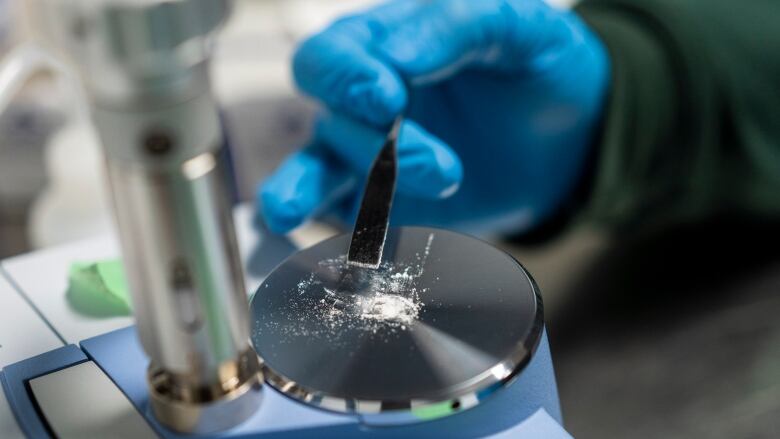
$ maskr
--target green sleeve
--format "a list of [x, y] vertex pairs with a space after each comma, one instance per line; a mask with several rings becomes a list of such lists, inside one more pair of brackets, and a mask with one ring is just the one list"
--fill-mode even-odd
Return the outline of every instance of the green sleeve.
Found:
[[601, 37], [612, 57], [612, 87], [596, 158], [596, 167], [585, 216], [589, 219], [616, 229], [652, 228], [700, 220], [712, 215], [733, 214], [780, 219], [780, 0], [587, 0], [576, 9]]

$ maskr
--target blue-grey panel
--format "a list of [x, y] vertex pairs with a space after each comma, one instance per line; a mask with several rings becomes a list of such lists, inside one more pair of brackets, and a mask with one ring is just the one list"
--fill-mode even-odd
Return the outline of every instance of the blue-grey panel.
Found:
[[[154, 429], [162, 436], [168, 438], [193, 438], [193, 435], [180, 435], [161, 426], [150, 414], [147, 389], [146, 372], [148, 361], [138, 341], [135, 329], [132, 327], [119, 330], [83, 341], [81, 345], [87, 355], [111, 378], [130, 400], [139, 412], [147, 418]], [[342, 426], [349, 426], [353, 433], [358, 431], [358, 422], [355, 417], [332, 414], [297, 403], [265, 386], [262, 407], [252, 418], [235, 428], [209, 437], [215, 438], [240, 437], [304, 437], [310, 433], [323, 437], [323, 429]]]
[[[249, 438], [315, 438], [332, 437], [345, 438], [445, 437], [452, 438], [487, 437], [498, 434], [504, 437], [541, 409], [550, 414], [553, 423], [561, 419], [556, 386], [546, 334], [544, 334], [535, 355], [513, 384], [476, 407], [455, 415], [429, 422], [390, 428], [371, 428], [361, 424], [355, 417], [327, 412], [295, 402], [266, 385], [263, 403], [255, 416], [236, 428], [211, 437], [222, 438], [232, 437]], [[147, 358], [144, 354], [133, 328], [126, 328], [84, 341], [81, 345], [89, 357], [96, 362], [127, 396], [160, 435], [166, 438], [193, 438], [168, 431], [154, 420], [149, 411], [146, 377]]]

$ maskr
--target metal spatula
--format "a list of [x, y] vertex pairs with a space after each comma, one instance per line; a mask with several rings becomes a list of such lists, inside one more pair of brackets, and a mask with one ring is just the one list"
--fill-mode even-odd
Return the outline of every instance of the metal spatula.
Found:
[[389, 219], [396, 185], [397, 173], [397, 142], [402, 120], [400, 115], [394, 122], [386, 140], [374, 161], [369, 173], [350, 244], [348, 255], [348, 264], [355, 266], [376, 269], [380, 266], [389, 223]]

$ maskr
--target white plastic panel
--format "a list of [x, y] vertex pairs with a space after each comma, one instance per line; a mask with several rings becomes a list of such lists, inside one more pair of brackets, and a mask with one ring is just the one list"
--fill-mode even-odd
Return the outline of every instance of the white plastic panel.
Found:
[[[5, 278], [2, 272], [0, 272], [0, 368], [25, 359], [63, 346], [61, 341], [32, 308]], [[0, 437], [6, 437], [2, 432], [2, 424], [0, 424]]]
[[[51, 248], [23, 255], [2, 261], [2, 266], [13, 281], [30, 299], [56, 331], [69, 343], [76, 344], [82, 340], [117, 329], [131, 325], [132, 317], [98, 318], [84, 316], [71, 309], [66, 299], [66, 293], [68, 286], [68, 275], [71, 264], [78, 261], [94, 261], [118, 256], [118, 247], [114, 239], [104, 237]], [[6, 319], [8, 314], [0, 307], [0, 321]]]
[[[3, 268], [17, 286], [26, 294], [56, 331], [69, 343], [76, 344], [83, 340], [134, 324], [131, 317], [95, 318], [78, 314], [67, 304], [68, 272], [72, 263], [80, 261], [95, 261], [119, 256], [118, 241], [110, 235], [42, 250], [0, 261]], [[245, 264], [256, 259], [255, 251], [261, 243], [275, 242], [261, 248], [264, 260], [273, 261], [268, 270], [289, 255], [290, 249], [305, 247], [332, 235], [334, 231], [330, 228], [315, 224], [309, 224], [296, 230], [287, 237], [261, 235], [253, 225], [254, 207], [247, 203], [237, 207], [234, 212], [236, 231], [242, 258]], [[258, 287], [264, 276], [245, 270], [247, 293], [252, 293]], [[0, 309], [0, 330], [4, 320], [12, 317], [3, 305]], [[38, 333], [37, 329], [25, 332], [25, 339]], [[0, 288], [0, 305], [2, 305], [2, 291]], [[287, 247], [282, 241], [290, 241]], [[0, 333], [0, 343], [4, 334]], [[35, 353], [41, 353], [49, 348]]]

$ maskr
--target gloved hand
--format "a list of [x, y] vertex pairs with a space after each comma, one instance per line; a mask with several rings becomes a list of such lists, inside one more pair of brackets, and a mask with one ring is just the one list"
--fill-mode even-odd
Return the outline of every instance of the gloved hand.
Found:
[[399, 135], [399, 178], [392, 218], [392, 223], [443, 226], [476, 232], [519, 232], [549, 218], [571, 195], [578, 181], [602, 111], [609, 80], [608, 56], [600, 41], [573, 12], [552, 8], [541, 0], [395, 0], [363, 13], [339, 20], [301, 45], [293, 60], [294, 77], [301, 90], [323, 102], [327, 110], [317, 124], [312, 144], [287, 159], [261, 187], [257, 195], [268, 227], [277, 232], [287, 232], [311, 216], [334, 211], [351, 222], [361, 197], [363, 181], [393, 119], [401, 112], [407, 117]]

